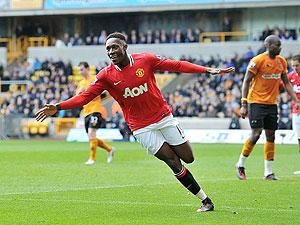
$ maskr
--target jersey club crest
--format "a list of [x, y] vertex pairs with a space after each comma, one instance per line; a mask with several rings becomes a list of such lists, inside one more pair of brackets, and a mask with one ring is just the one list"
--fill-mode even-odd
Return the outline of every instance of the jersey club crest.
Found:
[[138, 68], [136, 71], [136, 76], [139, 77], [143, 77], [144, 75], [144, 70], [142, 68]]

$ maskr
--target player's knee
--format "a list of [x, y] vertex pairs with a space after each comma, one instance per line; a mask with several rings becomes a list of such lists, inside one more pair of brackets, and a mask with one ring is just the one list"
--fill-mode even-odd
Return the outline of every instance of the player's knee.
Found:
[[165, 160], [165, 162], [175, 173], [180, 171], [182, 168], [182, 164], [179, 162], [181, 161], [175, 158], [168, 158], [170, 159]]
[[256, 131], [252, 133], [252, 140], [250, 140], [254, 143], [256, 143], [258, 140], [261, 134], [261, 131]]
[[187, 157], [189, 158], [181, 159], [186, 163], [193, 163], [194, 161], [194, 156], [193, 155], [191, 156]]
[[88, 138], [91, 139], [95, 139], [96, 137], [96, 135], [92, 134], [88, 134]]
[[92, 129], [89, 129], [88, 131], [88, 135], [89, 139], [93, 139], [96, 138], [96, 130]]

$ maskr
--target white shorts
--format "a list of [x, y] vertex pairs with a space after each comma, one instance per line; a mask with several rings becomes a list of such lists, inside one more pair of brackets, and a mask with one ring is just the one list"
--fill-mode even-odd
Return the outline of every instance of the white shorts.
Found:
[[292, 125], [293, 129], [297, 136], [297, 139], [300, 139], [300, 115], [299, 115], [295, 113], [293, 113], [292, 116]]
[[187, 140], [184, 134], [182, 129], [180, 128], [179, 123], [171, 114], [158, 122], [137, 130], [132, 133], [137, 140], [148, 152], [148, 154], [155, 155], [161, 147], [165, 142], [173, 146], [179, 145], [185, 143]]

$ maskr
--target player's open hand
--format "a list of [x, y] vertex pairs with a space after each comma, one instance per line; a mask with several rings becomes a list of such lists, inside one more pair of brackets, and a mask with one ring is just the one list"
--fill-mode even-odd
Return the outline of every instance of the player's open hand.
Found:
[[44, 107], [37, 112], [36, 112], [35, 116], [36, 120], [41, 122], [45, 120], [48, 117], [54, 115], [57, 111], [57, 109], [55, 105], [51, 104], [46, 104]]
[[222, 69], [221, 69], [220, 73], [223, 74], [235, 72], [235, 67], [230, 67]]
[[241, 109], [240, 110], [240, 114], [243, 119], [245, 119], [248, 113], [248, 111], [247, 106], [242, 105]]
[[235, 67], [230, 67], [226, 68], [223, 68], [225, 69], [219, 68], [209, 68], [208, 67], [207, 72], [213, 75], [222, 74], [231, 73], [235, 71]]

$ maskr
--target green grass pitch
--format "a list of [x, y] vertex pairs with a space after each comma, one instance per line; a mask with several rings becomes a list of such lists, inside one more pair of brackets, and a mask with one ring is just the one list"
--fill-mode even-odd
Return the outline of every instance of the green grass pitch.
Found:
[[200, 205], [200, 201], [181, 186], [172, 174], [171, 170], [160, 161], [153, 157], [148, 156], [139, 144], [118, 142], [112, 143], [118, 150], [112, 164], [106, 164], [106, 153], [102, 150], [98, 149], [96, 165], [86, 167], [84, 163], [89, 154], [88, 143], [67, 143], [63, 141], [11, 141], [0, 141], [0, 224], [11, 225], [25, 224], [30, 225], [40, 224], [59, 225], [160, 225], [187, 225], [198, 224], [227, 225], [232, 224], [237, 225], [250, 224], [248, 225], [300, 224], [300, 176], [296, 176], [292, 172], [300, 170], [300, 156], [297, 145], [276, 145], [276, 159], [273, 170], [280, 179], [279, 181], [262, 181], [263, 169], [263, 145], [257, 145], [246, 163], [247, 174], [249, 179], [245, 181], [238, 181], [235, 175], [234, 165], [240, 153], [242, 145], [220, 144], [193, 144], [195, 162], [187, 166], [193, 174], [205, 191], [213, 200], [215, 204], [215, 211], [201, 214], [195, 212]]

